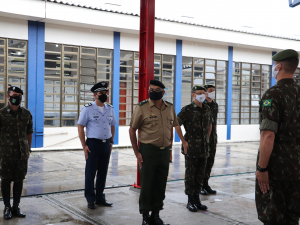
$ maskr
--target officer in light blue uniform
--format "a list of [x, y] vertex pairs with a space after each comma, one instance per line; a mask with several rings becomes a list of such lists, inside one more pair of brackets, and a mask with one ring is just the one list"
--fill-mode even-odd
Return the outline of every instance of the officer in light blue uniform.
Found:
[[[85, 194], [88, 204], [88, 208], [95, 209], [95, 204], [107, 206], [112, 206], [112, 203], [107, 202], [103, 193], [105, 185], [109, 161], [115, 133], [115, 126], [117, 123], [113, 107], [112, 105], [105, 103], [107, 100], [108, 84], [102, 81], [94, 85], [91, 90], [94, 94], [95, 101], [86, 105], [82, 108], [78, 123], [78, 130], [79, 136], [85, 155], [86, 160], [85, 177]], [[94, 180], [97, 172], [96, 185], [96, 194], [94, 190]], [[84, 127], [86, 127], [86, 135], [87, 139], [85, 141]]]

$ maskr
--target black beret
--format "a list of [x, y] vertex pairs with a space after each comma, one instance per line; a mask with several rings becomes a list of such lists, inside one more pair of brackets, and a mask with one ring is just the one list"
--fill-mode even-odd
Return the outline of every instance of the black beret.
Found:
[[157, 80], [150, 80], [150, 85], [153, 85], [158, 86], [164, 89], [165, 87], [163, 83]]
[[23, 91], [18, 87], [14, 86], [10, 86], [8, 89], [9, 91], [13, 91], [17, 93], [21, 93], [23, 96]]
[[104, 91], [108, 91], [107, 86], [108, 88], [108, 83], [104, 81], [100, 81], [102, 82], [99, 82], [96, 84], [91, 88], [91, 92], [96, 92], [106, 90]]
[[203, 86], [200, 86], [196, 85], [192, 87], [192, 91], [201, 90], [207, 91], [205, 90], [207, 89]]
[[206, 89], [211, 88], [215, 88], [215, 86], [213, 85], [209, 85], [207, 84], [202, 86]]
[[299, 59], [299, 55], [297, 51], [290, 49], [285, 49], [287, 50], [283, 50], [275, 54], [272, 58], [273, 61], [282, 61], [288, 59], [293, 59], [291, 58], [298, 59]]

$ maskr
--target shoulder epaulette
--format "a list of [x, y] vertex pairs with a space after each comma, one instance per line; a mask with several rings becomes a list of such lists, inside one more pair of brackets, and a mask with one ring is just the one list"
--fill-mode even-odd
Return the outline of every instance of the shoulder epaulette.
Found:
[[114, 108], [113, 105], [112, 105], [108, 103], [106, 103], [109, 107]]
[[144, 101], [137, 103], [137, 105], [141, 106], [146, 103], [148, 102], [148, 100], [144, 100]]
[[92, 105], [92, 103], [89, 103], [83, 106], [88, 107]]
[[167, 102], [167, 103], [172, 105], [174, 104], [166, 100], [164, 101]]

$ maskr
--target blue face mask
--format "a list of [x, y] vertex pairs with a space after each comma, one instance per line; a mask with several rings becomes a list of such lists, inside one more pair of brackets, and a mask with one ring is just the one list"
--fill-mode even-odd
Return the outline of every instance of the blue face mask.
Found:
[[279, 72], [279, 70], [277, 71], [275, 70], [276, 68], [279, 64], [275, 65], [275, 63], [272, 67], [272, 76], [275, 80], [276, 79]]

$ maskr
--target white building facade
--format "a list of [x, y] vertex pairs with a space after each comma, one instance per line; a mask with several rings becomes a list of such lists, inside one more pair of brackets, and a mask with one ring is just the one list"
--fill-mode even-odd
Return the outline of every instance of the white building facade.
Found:
[[[34, 136], [33, 147], [53, 147], [76, 148], [80, 147], [77, 131], [77, 121], [82, 107], [93, 100], [90, 89], [95, 82], [106, 80], [109, 84], [109, 102], [113, 104], [118, 121], [115, 144], [123, 146], [130, 146], [128, 130], [132, 112], [138, 101], [139, 43], [139, 16], [134, 14], [113, 12], [52, 1], [30, 0], [2, 0], [0, 12], [0, 106], [7, 104], [5, 93], [8, 84], [20, 86], [25, 92], [22, 104], [32, 111], [34, 122]], [[191, 102], [191, 87], [196, 84], [214, 84], [216, 88], [216, 100], [219, 104], [218, 131], [219, 142], [226, 141], [251, 141], [259, 139], [258, 111], [259, 101], [264, 92], [276, 82], [271, 77], [272, 55], [283, 49], [291, 48], [300, 51], [300, 40], [237, 31], [157, 18], [155, 22], [155, 50], [154, 77], [166, 85], [165, 99], [174, 103], [177, 113], [180, 111], [181, 107]], [[296, 69], [295, 79], [299, 84], [300, 70]]]

